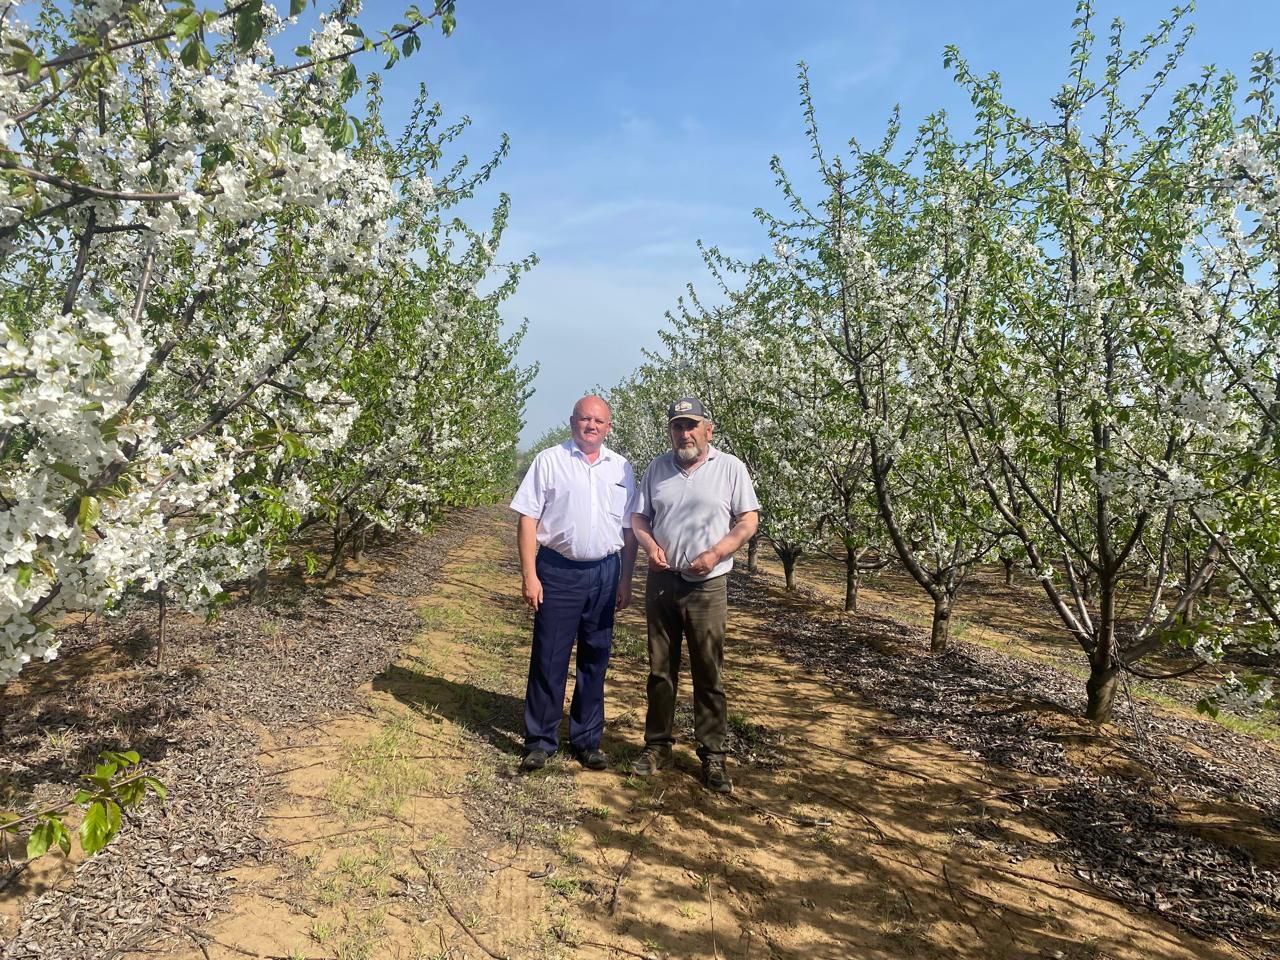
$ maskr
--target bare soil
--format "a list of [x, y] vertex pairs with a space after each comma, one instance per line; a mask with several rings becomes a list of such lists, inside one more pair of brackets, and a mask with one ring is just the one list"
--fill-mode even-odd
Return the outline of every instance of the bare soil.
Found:
[[[534, 777], [517, 775], [529, 618], [519, 599], [512, 529], [503, 510], [473, 513], [430, 543], [408, 541], [372, 556], [365, 569], [269, 615], [239, 607], [220, 626], [228, 654], [210, 653], [201, 624], [172, 641], [192, 686], [164, 689], [168, 712], [120, 730], [134, 738], [148, 730], [166, 749], [148, 757], [174, 783], [170, 809], [143, 811], [104, 855], [59, 873], [28, 871], [10, 881], [4, 957], [357, 958], [1227, 958], [1275, 955], [1276, 756], [1266, 747], [1191, 718], [1139, 703], [1129, 724], [1095, 728], [1076, 720], [1077, 677], [981, 644], [929, 658], [909, 600], [884, 591], [863, 616], [845, 617], [824, 594], [786, 595], [774, 575], [733, 574], [726, 662], [735, 793], [715, 796], [701, 789], [689, 710], [675, 766], [652, 781], [627, 774], [640, 748], [647, 672], [640, 604], [620, 617], [608, 687], [605, 747], [614, 765], [601, 774], [561, 757]], [[98, 742], [79, 742], [76, 725], [51, 726], [65, 688], [35, 675], [12, 712], [13, 743], [31, 748], [49, 731], [72, 730], [63, 760], [34, 751], [42, 770], [7, 762], [15, 800], [53, 794], [63, 776]], [[96, 647], [56, 668], [82, 669], [88, 681], [115, 671], [91, 692], [140, 700], [137, 662], [115, 663]], [[284, 608], [305, 611], [301, 625], [279, 618]]]

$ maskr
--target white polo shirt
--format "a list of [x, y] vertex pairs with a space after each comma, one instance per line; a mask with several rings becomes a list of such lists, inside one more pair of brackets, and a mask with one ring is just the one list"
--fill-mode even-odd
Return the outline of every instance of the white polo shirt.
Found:
[[630, 528], [630, 504], [635, 491], [634, 473], [629, 461], [603, 445], [595, 462], [591, 464], [573, 440], [538, 452], [524, 477], [510, 505], [514, 511], [537, 520], [537, 542], [569, 559], [579, 561], [596, 561], [622, 549], [624, 528]]

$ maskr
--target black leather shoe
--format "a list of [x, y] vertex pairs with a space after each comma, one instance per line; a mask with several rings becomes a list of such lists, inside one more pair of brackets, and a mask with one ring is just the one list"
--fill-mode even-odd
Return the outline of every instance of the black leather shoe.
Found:
[[539, 749], [532, 749], [523, 758], [519, 768], [521, 773], [529, 773], [544, 769], [548, 760], [548, 755], [546, 751]]
[[607, 769], [608, 763], [606, 755], [598, 748], [576, 748], [573, 753], [579, 763], [586, 769], [594, 771], [602, 771]]

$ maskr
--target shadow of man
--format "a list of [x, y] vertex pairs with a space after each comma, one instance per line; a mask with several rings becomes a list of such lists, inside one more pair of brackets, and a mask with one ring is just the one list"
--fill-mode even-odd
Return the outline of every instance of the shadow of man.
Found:
[[439, 716], [482, 738], [503, 753], [518, 756], [523, 753], [523, 700], [466, 683], [457, 682], [393, 664], [372, 680], [373, 689], [387, 692], [416, 712], [428, 717]]

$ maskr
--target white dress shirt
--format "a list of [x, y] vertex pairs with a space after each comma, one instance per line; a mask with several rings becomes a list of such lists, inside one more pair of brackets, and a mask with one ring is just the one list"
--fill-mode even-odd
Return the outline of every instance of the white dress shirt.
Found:
[[630, 528], [630, 506], [635, 490], [634, 474], [630, 464], [624, 457], [602, 445], [596, 460], [592, 464], [572, 440], [538, 452], [524, 477], [510, 506], [514, 511], [537, 520], [536, 536], [538, 543], [574, 561], [595, 561], [619, 551], [623, 544], [623, 528]]

